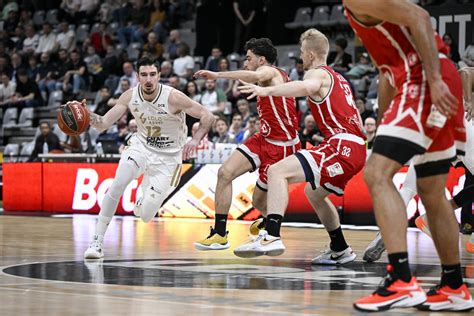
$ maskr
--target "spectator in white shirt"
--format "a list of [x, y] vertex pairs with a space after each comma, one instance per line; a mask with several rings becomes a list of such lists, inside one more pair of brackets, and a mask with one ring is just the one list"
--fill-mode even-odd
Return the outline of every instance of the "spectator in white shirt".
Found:
[[35, 33], [35, 29], [33, 25], [30, 24], [25, 26], [25, 32], [26, 36], [24, 40], [23, 41], [23, 52], [26, 54], [31, 54], [35, 53], [39, 43], [39, 36]]
[[56, 37], [56, 49], [65, 49], [67, 52], [71, 52], [76, 48], [76, 44], [75, 33], [73, 30], [69, 30], [69, 27], [68, 22], [64, 21], [59, 24], [59, 32]]
[[[123, 71], [124, 75], [120, 78], [120, 82], [122, 82], [122, 80], [126, 79], [128, 80], [130, 84], [130, 88], [134, 88], [138, 83], [137, 73], [134, 71], [133, 66], [131, 62], [125, 62], [123, 65]], [[121, 89], [120, 85], [119, 85], [114, 93], [114, 95], [120, 93]]]
[[16, 84], [10, 80], [9, 76], [6, 74], [2, 74], [0, 77], [1, 82], [0, 87], [0, 105], [2, 105], [6, 104], [10, 102], [13, 95], [15, 95], [16, 88]]
[[207, 79], [205, 85], [206, 90], [202, 94], [201, 100], [201, 104], [207, 108], [207, 109], [215, 114], [223, 114], [225, 109], [225, 103], [227, 102], [227, 98], [222, 90], [216, 87], [216, 81], [211, 79]]
[[189, 47], [186, 43], [181, 43], [178, 49], [178, 53], [179, 57], [175, 59], [173, 63], [173, 67], [174, 73], [180, 77], [187, 79], [191, 79], [193, 75], [194, 65], [194, 59], [189, 55], [190, 51]]
[[39, 42], [38, 46], [36, 50], [36, 54], [41, 54], [45, 52], [50, 53], [50, 54], [56, 52], [56, 35], [52, 33], [52, 29], [51, 25], [47, 22], [46, 21], [43, 25], [43, 35], [39, 37]]

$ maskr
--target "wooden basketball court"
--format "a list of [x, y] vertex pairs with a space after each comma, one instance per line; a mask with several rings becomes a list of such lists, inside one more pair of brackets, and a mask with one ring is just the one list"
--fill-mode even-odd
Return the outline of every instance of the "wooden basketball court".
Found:
[[[374, 290], [382, 275], [387, 261], [384, 254], [380, 263], [363, 263], [361, 258], [364, 249], [375, 235], [375, 231], [346, 230], [345, 235], [358, 256], [356, 262], [339, 267], [311, 266], [311, 259], [330, 242], [323, 229], [283, 227], [282, 234], [287, 250], [284, 255], [274, 258], [242, 259], [233, 255], [232, 249], [246, 240], [248, 225], [231, 221], [229, 225], [231, 248], [225, 251], [213, 252], [200, 252], [194, 249], [192, 242], [206, 236], [213, 222], [176, 219], [160, 220], [145, 224], [131, 217], [116, 218], [112, 222], [106, 235], [104, 261], [84, 261], [82, 256], [94, 231], [95, 216], [79, 216], [60, 218], [16, 216], [0, 216], [1, 250], [0, 265], [0, 315], [208, 315], [269, 314], [275, 315], [322, 314], [340, 315], [359, 314], [352, 307], [353, 300]], [[440, 270], [432, 241], [421, 232], [410, 231], [408, 239], [412, 269], [427, 289], [438, 281]], [[463, 270], [472, 294], [474, 285], [474, 257], [463, 249], [468, 236], [463, 236], [461, 245]], [[394, 310], [384, 314], [418, 313], [415, 309]]]

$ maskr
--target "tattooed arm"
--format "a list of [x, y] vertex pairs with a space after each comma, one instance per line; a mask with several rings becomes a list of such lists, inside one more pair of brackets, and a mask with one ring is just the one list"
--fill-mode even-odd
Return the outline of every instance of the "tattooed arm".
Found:
[[130, 101], [132, 94], [132, 89], [129, 89], [120, 96], [115, 106], [114, 106], [103, 116], [101, 116], [91, 112], [89, 112], [90, 116], [90, 125], [100, 132], [104, 131], [111, 127], [115, 122], [119, 120], [122, 116], [128, 109], [128, 105]]

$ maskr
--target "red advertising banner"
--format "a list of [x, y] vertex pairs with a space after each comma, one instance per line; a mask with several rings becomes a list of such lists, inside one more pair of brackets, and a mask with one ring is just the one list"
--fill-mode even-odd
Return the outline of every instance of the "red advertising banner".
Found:
[[[40, 211], [56, 213], [98, 213], [102, 200], [111, 184], [117, 167], [116, 163], [4, 163], [3, 168], [3, 194], [4, 198], [3, 205], [5, 211]], [[370, 215], [373, 211], [371, 199], [361, 172], [349, 182], [343, 197], [331, 195], [331, 199], [337, 207], [341, 206], [347, 216]], [[288, 215], [308, 215], [304, 218], [311, 218], [314, 213], [304, 193], [305, 183], [290, 185], [290, 196], [288, 208]], [[127, 187], [119, 203], [117, 214], [131, 214], [136, 196], [141, 194], [140, 179], [135, 179]], [[449, 198], [461, 190], [464, 182], [464, 172], [462, 168], [451, 168], [446, 187], [446, 193]], [[255, 181], [251, 176], [247, 179], [236, 183], [243, 192], [251, 191]], [[400, 188], [404, 180], [407, 168], [405, 166], [394, 178], [394, 184]], [[203, 217], [193, 215], [193, 210], [185, 210], [181, 208], [181, 211], [174, 213], [174, 216], [191, 217]], [[421, 206], [419, 200], [409, 204], [407, 211], [408, 216]], [[216, 179], [201, 179], [196, 184], [206, 185]], [[184, 165], [183, 173], [189, 169], [192, 165]], [[177, 211], [180, 203], [175, 203]]]

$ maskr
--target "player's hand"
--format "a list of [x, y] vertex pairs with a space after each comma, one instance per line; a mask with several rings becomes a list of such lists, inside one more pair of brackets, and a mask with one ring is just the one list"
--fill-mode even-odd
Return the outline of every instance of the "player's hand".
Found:
[[183, 155], [182, 153], [183, 160], [188, 160], [196, 151], [199, 142], [193, 139], [192, 139], [184, 145], [183, 150]]
[[457, 98], [451, 93], [448, 86], [443, 80], [439, 79], [430, 85], [431, 101], [442, 114], [448, 117], [454, 116], [457, 112], [458, 102]]
[[209, 79], [213, 80], [217, 79], [217, 73], [212, 71], [204, 70], [198, 70], [194, 75], [195, 78], [197, 78], [201, 77], [205, 79]]
[[247, 98], [249, 100], [257, 96], [259, 96], [264, 97], [269, 95], [269, 94], [266, 88], [258, 86], [257, 85], [245, 82], [245, 81], [240, 80], [239, 81], [242, 85], [237, 88], [241, 93], [250, 94]]

